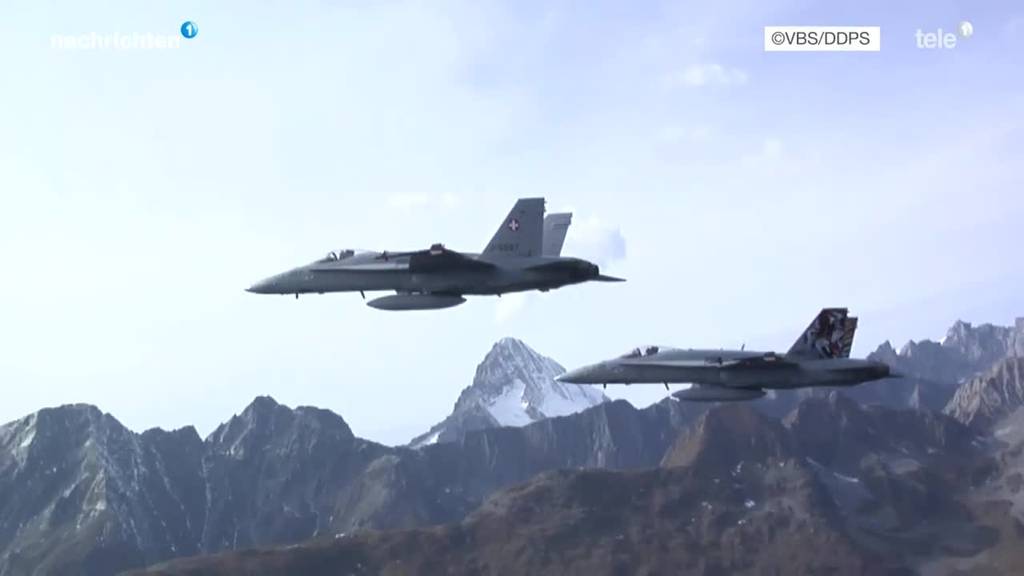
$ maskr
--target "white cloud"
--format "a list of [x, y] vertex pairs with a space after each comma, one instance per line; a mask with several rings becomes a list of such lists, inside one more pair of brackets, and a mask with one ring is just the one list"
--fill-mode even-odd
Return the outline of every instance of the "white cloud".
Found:
[[666, 84], [671, 87], [679, 86], [698, 87], [717, 85], [741, 85], [746, 83], [749, 75], [743, 70], [736, 68], [728, 68], [716, 63], [702, 63], [700, 64], [693, 64], [680, 71], [673, 72], [666, 77]]
[[566, 239], [566, 249], [563, 254], [580, 257], [594, 262], [603, 268], [613, 262], [625, 259], [626, 255], [626, 240], [618, 228], [605, 223], [598, 217], [592, 216], [588, 218], [574, 218]]

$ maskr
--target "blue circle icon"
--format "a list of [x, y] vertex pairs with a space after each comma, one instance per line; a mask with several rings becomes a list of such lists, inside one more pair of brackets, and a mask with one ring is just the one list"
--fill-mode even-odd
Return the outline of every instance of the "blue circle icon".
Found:
[[190, 21], [185, 21], [181, 26], [180, 30], [183, 37], [190, 39], [195, 37], [198, 32], [198, 28], [194, 22]]

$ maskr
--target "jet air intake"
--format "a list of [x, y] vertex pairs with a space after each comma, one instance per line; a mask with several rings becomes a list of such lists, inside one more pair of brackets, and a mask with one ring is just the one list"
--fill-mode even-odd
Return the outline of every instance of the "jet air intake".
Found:
[[441, 309], [453, 307], [463, 303], [467, 300], [461, 296], [455, 295], [425, 294], [398, 294], [379, 298], [369, 301], [367, 305], [376, 309], [396, 311]]

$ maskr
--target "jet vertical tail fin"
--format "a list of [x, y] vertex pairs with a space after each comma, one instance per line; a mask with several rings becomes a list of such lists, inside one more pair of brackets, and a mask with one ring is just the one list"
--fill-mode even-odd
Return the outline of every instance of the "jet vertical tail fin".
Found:
[[857, 318], [848, 316], [848, 310], [844, 308], [827, 308], [822, 310], [814, 320], [797, 340], [787, 353], [788, 357], [807, 359], [838, 358], [844, 358], [849, 357], [857, 324]]
[[571, 225], [572, 213], [556, 213], [546, 215], [543, 222], [542, 251], [542, 255], [554, 257], [560, 256], [564, 243], [568, 229]]
[[542, 247], [544, 204], [544, 198], [525, 198], [518, 200], [498, 229], [484, 250], [482, 254], [498, 254], [512, 256], [542, 256]]
[[841, 358], [849, 358], [852, 351], [853, 342], [858, 322], [857, 317], [847, 317], [845, 318], [843, 335], [840, 341], [841, 345]]

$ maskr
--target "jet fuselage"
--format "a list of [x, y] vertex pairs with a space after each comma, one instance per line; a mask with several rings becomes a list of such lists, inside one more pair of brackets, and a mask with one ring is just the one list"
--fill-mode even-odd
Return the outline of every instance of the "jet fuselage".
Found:
[[566, 257], [492, 257], [470, 254], [464, 255], [486, 265], [451, 269], [422, 269], [410, 264], [410, 257], [389, 257], [384, 253], [362, 253], [338, 260], [322, 260], [272, 276], [253, 285], [248, 291], [263, 294], [296, 294], [371, 291], [395, 291], [401, 293], [417, 293], [471, 295], [493, 295], [532, 290], [549, 290], [598, 278], [600, 274], [597, 266], [582, 259]]
[[559, 381], [581, 384], [642, 384], [681, 383], [702, 384], [732, 388], [790, 389], [812, 386], [847, 386], [888, 377], [891, 371], [886, 364], [869, 360], [842, 358], [792, 360], [772, 353], [748, 351], [706, 350], [679, 350], [669, 349], [645, 356], [616, 358], [574, 370], [559, 377]]

